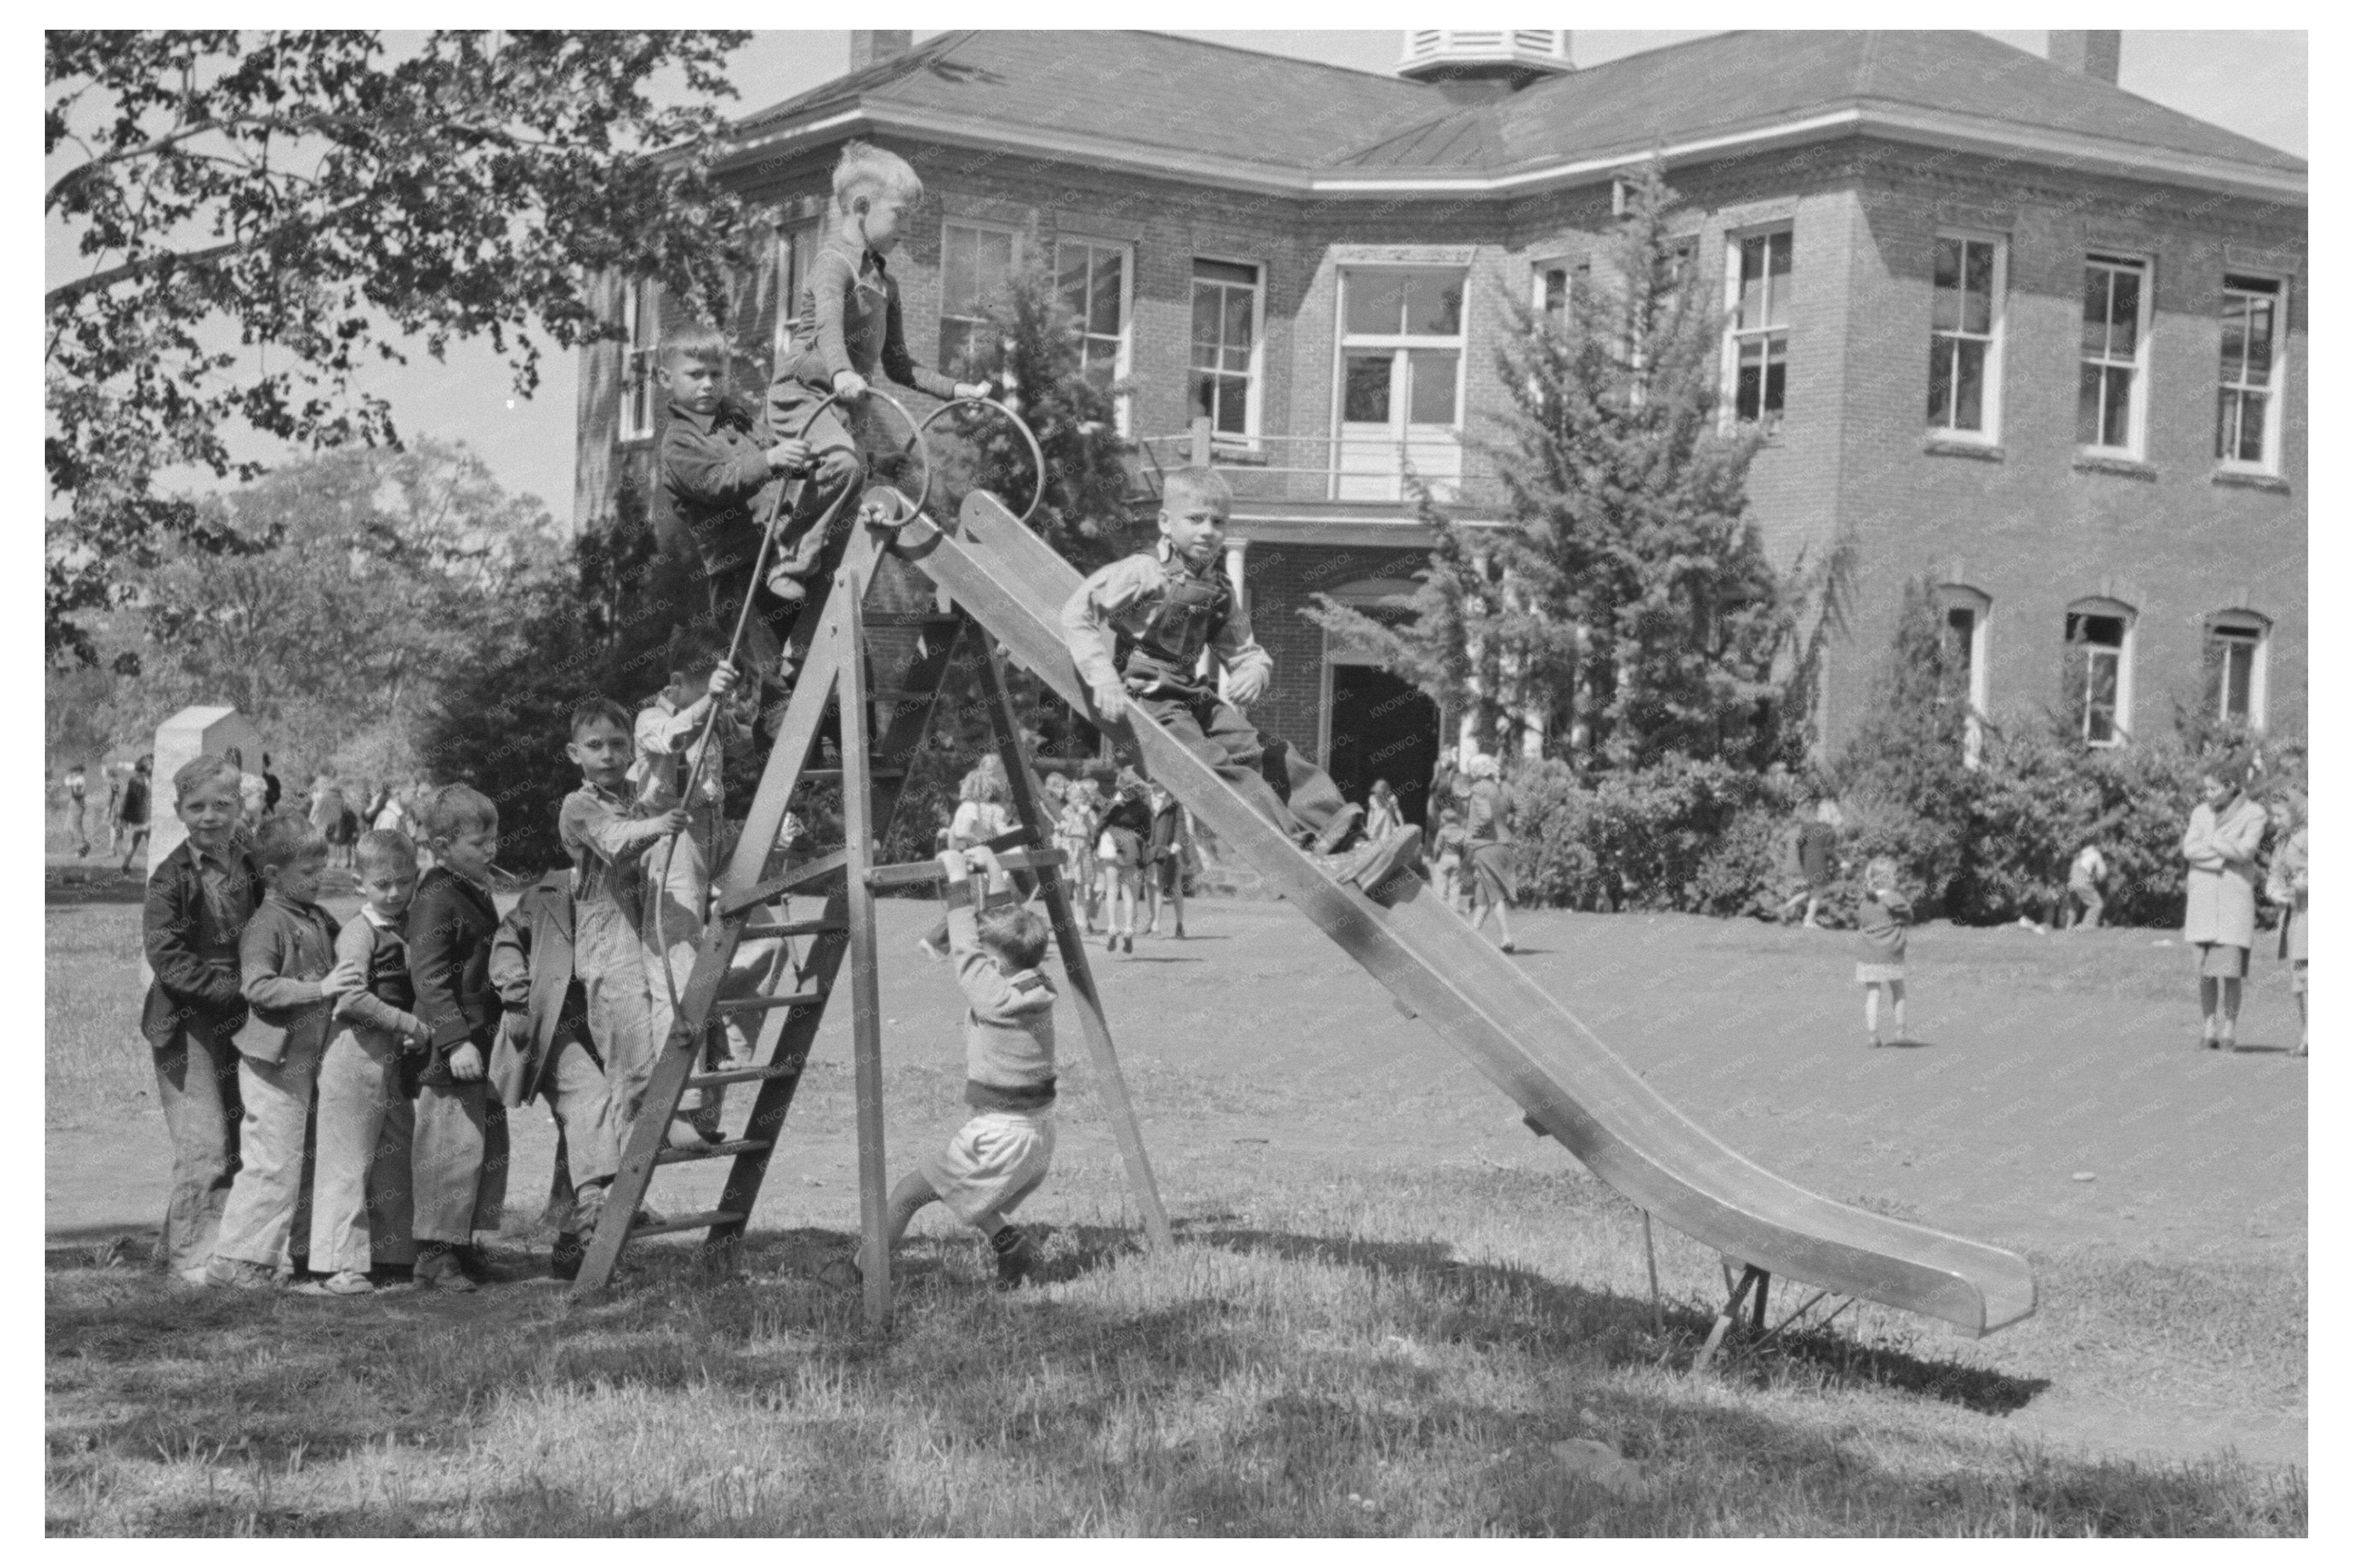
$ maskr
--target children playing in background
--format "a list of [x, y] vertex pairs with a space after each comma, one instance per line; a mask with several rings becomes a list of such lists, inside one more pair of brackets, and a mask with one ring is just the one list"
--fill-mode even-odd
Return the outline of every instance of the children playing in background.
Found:
[[2208, 1049], [2233, 1049], [2242, 985], [2253, 937], [2255, 859], [2267, 822], [2266, 813], [2245, 792], [2250, 767], [2242, 758], [2227, 757], [2207, 765], [2200, 777], [2201, 802], [2194, 808], [2179, 847], [2188, 865], [2183, 939], [2198, 951], [2203, 1046]]
[[268, 1288], [290, 1275], [290, 1246], [303, 1186], [306, 1133], [318, 1071], [337, 999], [360, 988], [359, 971], [336, 960], [337, 922], [316, 901], [328, 855], [323, 838], [303, 817], [290, 813], [264, 819], [250, 851], [266, 891], [240, 936], [240, 978], [251, 1018], [237, 1038], [239, 1089], [243, 1110], [238, 1143], [239, 1165], [223, 1209], [216, 1245], [207, 1269], [207, 1284]]
[[1145, 848], [1150, 832], [1151, 819], [1145, 782], [1132, 768], [1123, 768], [1115, 780], [1113, 799], [1101, 819], [1096, 852], [1104, 882], [1107, 930], [1106, 950], [1133, 952], [1136, 910], [1141, 886]]
[[2308, 806], [2303, 791], [2285, 787], [2278, 793], [2279, 839], [2267, 874], [2265, 895], [2282, 910], [2279, 956], [2292, 965], [2292, 986], [2299, 1014], [2299, 1039], [2290, 1054], [2301, 1058], [2308, 1053], [2308, 950], [2306, 928], [2308, 905]]
[[1087, 935], [1096, 933], [1102, 906], [1095, 850], [1101, 803], [1094, 781], [1080, 774], [1070, 779], [1066, 801], [1055, 823], [1055, 845], [1066, 855], [1067, 884], [1077, 891], [1082, 902], [1082, 917]]
[[337, 936], [336, 958], [358, 977], [358, 985], [340, 998], [317, 1077], [316, 1149], [310, 1246], [311, 1268], [326, 1277], [320, 1289], [328, 1295], [353, 1296], [412, 1279], [416, 1253], [413, 1228], [414, 1083], [434, 1035], [418, 1015], [406, 941], [409, 915], [420, 877], [414, 847], [404, 834], [374, 828], [356, 839], [353, 858], [363, 907]]
[[2108, 872], [2107, 862], [2096, 845], [2087, 841], [2071, 864], [2068, 885], [2069, 909], [2072, 925], [2095, 929], [2099, 926], [2105, 901], [2102, 889]]
[[146, 849], [150, 836], [152, 802], [151, 779], [153, 763], [152, 753], [141, 754], [125, 784], [118, 809], [124, 837], [121, 873], [131, 876], [132, 860]]
[[1898, 1042], [1905, 1039], [1905, 966], [1907, 929], [1913, 915], [1911, 902], [1897, 888], [1898, 868], [1892, 858], [1882, 856], [1870, 859], [1865, 869], [1865, 889], [1859, 911], [1859, 937], [1863, 953], [1856, 967], [1855, 979], [1865, 987], [1865, 1024], [1873, 1047], [1884, 1044], [1880, 1026], [1880, 999], [1883, 989], [1890, 1002], [1892, 1021]]
[[619, 1152], [602, 1057], [589, 1030], [586, 992], [575, 963], [575, 916], [570, 870], [551, 874], [524, 894], [501, 924], [493, 940], [489, 973], [504, 1011], [490, 1076], [492, 1089], [508, 1108], [520, 1108], [534, 1098], [546, 1100], [558, 1128], [554, 1193], [558, 1232], [550, 1265], [557, 1279], [575, 1279], [617, 1167]]
[[1145, 847], [1145, 887], [1147, 903], [1146, 935], [1158, 936], [1161, 905], [1165, 899], [1173, 910], [1175, 939], [1185, 940], [1184, 911], [1185, 885], [1190, 846], [1184, 812], [1169, 791], [1155, 784], [1149, 788], [1150, 830]]
[[[896, 1247], [917, 1212], [934, 1201], [944, 1202], [958, 1219], [987, 1235], [996, 1258], [999, 1288], [1017, 1288], [1038, 1262], [1035, 1247], [1008, 1217], [1047, 1175], [1054, 1149], [1056, 1076], [1052, 984], [1039, 972], [1051, 930], [1043, 917], [1022, 905], [992, 851], [975, 849], [942, 853], [952, 952], [965, 1000], [966, 1101], [976, 1112], [943, 1151], [923, 1160], [891, 1194], [889, 1246]], [[974, 872], [981, 874], [987, 908], [975, 911]]]
[[242, 1100], [234, 1038], [248, 1020], [238, 962], [242, 932], [260, 898], [262, 880], [241, 839], [240, 769], [221, 756], [195, 758], [174, 773], [175, 808], [188, 837], [153, 869], [147, 885], [143, 918], [143, 951], [153, 978], [144, 1000], [141, 1029], [153, 1052], [161, 1107], [174, 1149], [172, 1185], [163, 1226], [161, 1254], [166, 1268], [187, 1283], [203, 1284], [238, 1158]]
[[[816, 463], [766, 576], [767, 587], [786, 601], [806, 596], [806, 584], [821, 567], [826, 538], [814, 525], [831, 508], [838, 521], [855, 507], [865, 468], [839, 408], [857, 409], [878, 370], [893, 381], [943, 399], [985, 395], [984, 383], [961, 384], [914, 363], [906, 347], [898, 285], [887, 269], [886, 258], [902, 239], [911, 211], [923, 196], [923, 182], [903, 158], [860, 140], [846, 144], [832, 174], [832, 193], [839, 226], [811, 264], [791, 330], [791, 348], [780, 360], [767, 396], [767, 424], [774, 432], [805, 439]], [[819, 410], [818, 404], [836, 394], [839, 403]]]
[[[1001, 760], [993, 754], [983, 757], [959, 782], [959, 800], [946, 828], [943, 850], [958, 850], [978, 847], [1012, 830], [1015, 825], [1007, 805], [1010, 788]], [[948, 957], [948, 924], [944, 918], [919, 940], [919, 947], [925, 956], [936, 961]]]
[[[1248, 615], [1225, 574], [1223, 543], [1232, 495], [1225, 479], [1211, 468], [1189, 467], [1172, 472], [1165, 481], [1157, 551], [1132, 555], [1097, 570], [1069, 598], [1060, 615], [1066, 645], [1092, 691], [1099, 721], [1113, 722], [1132, 701], [1216, 773], [1266, 821], [1303, 847], [1328, 855], [1343, 848], [1357, 830], [1363, 809], [1344, 800], [1327, 774], [1289, 745], [1264, 741], [1242, 711], [1264, 693], [1273, 661], [1253, 637]], [[1409, 825], [1335, 869], [1336, 879], [1377, 889], [1392, 876], [1419, 868], [1420, 829]], [[1198, 668], [1205, 648], [1228, 676], [1226, 699]]]
[[1442, 905], [1460, 913], [1468, 915], [1468, 892], [1462, 874], [1467, 838], [1460, 806], [1450, 799], [1439, 808], [1438, 827], [1434, 841], [1436, 856], [1433, 865], [1434, 886]]
[[418, 1016], [432, 1033], [428, 1058], [419, 1079], [412, 1161], [416, 1276], [418, 1283], [465, 1292], [491, 1278], [490, 1268], [473, 1240], [475, 1232], [497, 1232], [502, 1217], [508, 1158], [504, 1110], [483, 1080], [502, 1008], [488, 980], [488, 961], [498, 921], [489, 879], [498, 844], [498, 814], [492, 802], [468, 785], [453, 784], [436, 790], [421, 805], [419, 822], [437, 863], [420, 878], [406, 934]]

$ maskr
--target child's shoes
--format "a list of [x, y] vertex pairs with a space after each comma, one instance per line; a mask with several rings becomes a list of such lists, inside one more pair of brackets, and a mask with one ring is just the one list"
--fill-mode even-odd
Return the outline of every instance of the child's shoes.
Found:
[[459, 1248], [447, 1244], [433, 1244], [421, 1248], [414, 1271], [417, 1282], [421, 1287], [462, 1294], [474, 1292], [478, 1288], [476, 1281], [467, 1274], [459, 1259]]
[[1336, 852], [1357, 829], [1365, 815], [1363, 806], [1349, 802], [1315, 837], [1312, 845], [1313, 852], [1321, 855], [1329, 855]]
[[1008, 1225], [989, 1239], [997, 1258], [996, 1289], [1002, 1290], [1015, 1289], [1032, 1278], [1040, 1260], [1029, 1236], [1018, 1226]]
[[207, 1287], [254, 1289], [275, 1289], [279, 1283], [278, 1273], [271, 1266], [253, 1261], [216, 1257], [207, 1263], [204, 1280]]
[[1421, 864], [1422, 831], [1419, 826], [1409, 826], [1398, 829], [1338, 872], [1338, 880], [1354, 883], [1376, 898], [1396, 877], [1412, 874]]
[[553, 1278], [568, 1282], [575, 1279], [585, 1261], [586, 1247], [581, 1236], [572, 1232], [561, 1232], [556, 1237], [550, 1258], [550, 1271]]

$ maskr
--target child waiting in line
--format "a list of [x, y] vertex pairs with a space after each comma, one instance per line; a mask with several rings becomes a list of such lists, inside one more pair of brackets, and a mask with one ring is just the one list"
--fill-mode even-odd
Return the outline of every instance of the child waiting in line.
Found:
[[222, 1215], [219, 1236], [207, 1274], [208, 1284], [266, 1288], [290, 1275], [289, 1247], [302, 1192], [306, 1134], [317, 1075], [337, 998], [359, 989], [359, 973], [336, 959], [337, 921], [316, 901], [328, 855], [323, 838], [303, 817], [288, 812], [263, 819], [250, 853], [266, 889], [260, 904], [240, 935], [240, 975], [251, 1019], [237, 1038], [239, 1089], [244, 1110], [239, 1139], [239, 1165]]
[[491, 1268], [473, 1240], [476, 1232], [497, 1232], [503, 1214], [509, 1149], [503, 1106], [489, 1091], [485, 1073], [502, 1008], [487, 975], [490, 948], [499, 922], [489, 880], [498, 845], [498, 814], [492, 802], [469, 786], [453, 783], [432, 793], [422, 804], [418, 818], [437, 863], [421, 877], [408, 923], [408, 946], [418, 1015], [431, 1031], [430, 1053], [419, 1080], [412, 1163], [415, 1237], [419, 1247], [414, 1272], [419, 1283], [463, 1292], [491, 1279]]
[[[617, 1135], [624, 1143], [645, 1095], [662, 1041], [654, 1037], [650, 985], [659, 978], [660, 950], [647, 942], [648, 853], [689, 827], [689, 814], [678, 805], [647, 817], [627, 783], [635, 752], [630, 716], [610, 699], [592, 696], [574, 707], [566, 753], [582, 773], [582, 785], [565, 797], [559, 810], [559, 838], [572, 860], [575, 909], [574, 963], [585, 991], [588, 1030], [605, 1064]], [[673, 1145], [691, 1146], [706, 1142], [690, 1122], [679, 1121], [665, 1134]]]
[[220, 756], [204, 755], [181, 767], [174, 774], [175, 807], [188, 837], [153, 868], [146, 887], [143, 923], [144, 953], [153, 977], [142, 1007], [142, 1031], [153, 1052], [161, 1108], [174, 1149], [172, 1185], [159, 1247], [164, 1266], [186, 1284], [204, 1284], [238, 1156], [243, 1108], [234, 1039], [248, 1019], [239, 968], [240, 936], [260, 898], [262, 881], [241, 835], [240, 767]]
[[[1132, 555], [1094, 571], [1065, 604], [1061, 618], [1066, 645], [1092, 694], [1099, 721], [1115, 721], [1131, 700], [1210, 769], [1266, 821], [1303, 847], [1326, 855], [1342, 849], [1357, 831], [1364, 809], [1344, 800], [1328, 776], [1293, 747], [1263, 740], [1242, 711], [1264, 694], [1273, 661], [1252, 636], [1250, 620], [1224, 571], [1223, 539], [1232, 497], [1225, 479], [1211, 468], [1189, 467], [1172, 472], [1165, 482], [1157, 551]], [[1396, 874], [1411, 874], [1420, 864], [1420, 829], [1408, 825], [1335, 869], [1338, 879], [1376, 890]], [[1226, 699], [1198, 668], [1206, 648], [1229, 678]]]
[[575, 964], [575, 916], [570, 870], [551, 874], [528, 891], [501, 922], [492, 943], [489, 972], [503, 1009], [500, 1040], [491, 1058], [491, 1082], [503, 1105], [518, 1109], [534, 1098], [545, 1099], [558, 1126], [558, 1144], [554, 1183], [558, 1230], [550, 1270], [558, 1279], [575, 1279], [617, 1167], [619, 1153], [602, 1058], [588, 1029], [586, 991]]
[[359, 987], [341, 998], [318, 1075], [317, 1131], [310, 1253], [312, 1268], [327, 1276], [321, 1289], [336, 1296], [364, 1295], [379, 1287], [413, 1283], [413, 1151], [416, 1132], [415, 1084], [433, 1034], [417, 1014], [407, 942], [409, 913], [420, 879], [414, 845], [400, 832], [371, 828], [353, 844], [353, 862], [363, 907], [337, 937], [336, 958], [359, 976]]
[[1893, 858], [1882, 855], [1869, 861], [1865, 869], [1865, 892], [1859, 913], [1860, 938], [1863, 954], [1856, 968], [1855, 979], [1865, 987], [1865, 1022], [1873, 1047], [1883, 1044], [1879, 1023], [1881, 992], [1884, 989], [1892, 1005], [1892, 1019], [1898, 1042], [1905, 1038], [1905, 979], [1906, 931], [1913, 916], [1911, 901], [1896, 889], [1898, 869]]
[[[831, 507], [838, 521], [853, 509], [866, 469], [839, 408], [857, 409], [878, 370], [892, 381], [943, 399], [981, 397], [988, 391], [985, 383], [961, 384], [913, 362], [905, 343], [898, 284], [887, 270], [886, 258], [899, 245], [924, 186], [905, 159], [860, 140], [846, 144], [832, 174], [832, 193], [839, 226], [810, 267], [791, 329], [792, 342], [768, 390], [767, 422], [773, 431], [804, 437], [815, 465], [765, 578], [768, 589], [786, 601], [803, 599], [807, 582], [820, 571], [826, 540], [814, 524]], [[816, 409], [828, 395], [839, 395], [835, 406]]]
[[[1052, 984], [1039, 972], [1051, 931], [1044, 917], [1023, 906], [991, 850], [945, 851], [941, 856], [956, 977], [967, 1001], [965, 1100], [976, 1112], [940, 1152], [925, 1159], [891, 1193], [889, 1246], [896, 1247], [919, 1210], [936, 1200], [988, 1237], [997, 1261], [998, 1288], [1016, 1288], [1033, 1272], [1038, 1259], [1033, 1243], [1008, 1217], [1047, 1175], [1054, 1149], [1056, 1076]], [[982, 876], [987, 908], [976, 913], [972, 878]]]

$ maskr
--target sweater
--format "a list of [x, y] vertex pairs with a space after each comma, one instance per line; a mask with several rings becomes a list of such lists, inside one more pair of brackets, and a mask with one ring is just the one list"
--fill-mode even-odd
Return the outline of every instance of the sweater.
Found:
[[322, 1047], [334, 1015], [319, 984], [336, 963], [338, 924], [320, 905], [298, 903], [279, 891], [270, 890], [246, 927], [240, 940], [241, 986], [250, 1010], [250, 1020], [237, 1040], [240, 1054], [260, 1062], [274, 1063]]
[[1890, 889], [1867, 891], [1859, 908], [1859, 935], [1864, 963], [1900, 964], [1906, 959], [1907, 927], [1913, 913], [1909, 900], [1898, 891]]
[[[970, 880], [949, 881], [947, 900], [950, 948], [959, 984], [969, 1005], [965, 1022], [967, 1076], [965, 1101], [977, 1110], [1036, 1111], [1050, 1106], [1055, 1099], [1055, 1047], [1052, 1012], [1057, 992], [1044, 975], [1033, 967], [1008, 973], [979, 942]], [[1009, 904], [1017, 897], [1009, 892], [997, 896]]]

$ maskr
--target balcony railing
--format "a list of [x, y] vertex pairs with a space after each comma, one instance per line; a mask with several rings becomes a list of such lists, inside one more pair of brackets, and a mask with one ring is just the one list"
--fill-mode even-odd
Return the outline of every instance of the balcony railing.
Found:
[[1440, 503], [1478, 502], [1494, 489], [1456, 433], [1438, 430], [1331, 437], [1268, 436], [1242, 437], [1211, 432], [1208, 420], [1199, 420], [1185, 434], [1146, 437], [1137, 440], [1140, 477], [1155, 496], [1167, 471], [1188, 465], [1214, 467], [1225, 476], [1238, 501], [1307, 504], [1359, 502], [1410, 507], [1418, 497], [1412, 480], [1419, 479]]

